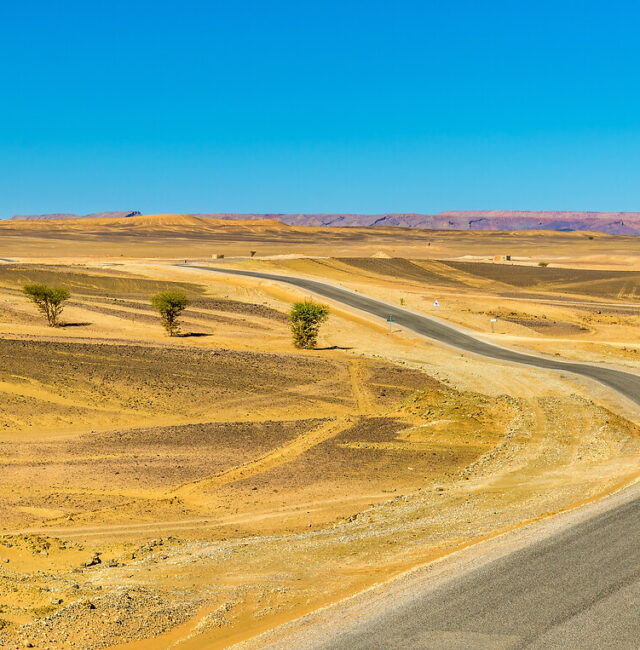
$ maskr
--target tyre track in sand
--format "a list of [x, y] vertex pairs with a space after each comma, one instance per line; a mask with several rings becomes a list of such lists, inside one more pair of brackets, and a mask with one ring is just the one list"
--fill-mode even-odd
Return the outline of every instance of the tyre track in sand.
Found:
[[348, 416], [335, 419], [306, 434], [299, 436], [290, 443], [278, 448], [259, 458], [245, 464], [230, 469], [213, 476], [186, 483], [165, 493], [167, 497], [178, 497], [188, 501], [201, 500], [197, 497], [207, 491], [245, 479], [265, 472], [273, 468], [287, 463], [301, 455], [313, 447], [334, 437], [349, 427], [353, 422], [353, 417]]
[[366, 370], [359, 361], [352, 361], [349, 367], [349, 371], [353, 396], [358, 408], [359, 412], [364, 415], [372, 413], [375, 409], [375, 403], [372, 395], [367, 387], [366, 376]]
[[[186, 483], [172, 489], [167, 493], [167, 497], [177, 497], [187, 500], [193, 501], [196, 495], [263, 473], [275, 467], [285, 464], [298, 457], [313, 447], [334, 437], [348, 428], [354, 421], [353, 416], [345, 416], [331, 421], [308, 433], [298, 437], [291, 442], [270, 452], [264, 456], [242, 465], [237, 466], [213, 476]], [[375, 409], [375, 404], [373, 398], [366, 385], [366, 370], [360, 361], [353, 361], [349, 367], [349, 374], [353, 396], [357, 409], [357, 413], [361, 415], [371, 414]]]

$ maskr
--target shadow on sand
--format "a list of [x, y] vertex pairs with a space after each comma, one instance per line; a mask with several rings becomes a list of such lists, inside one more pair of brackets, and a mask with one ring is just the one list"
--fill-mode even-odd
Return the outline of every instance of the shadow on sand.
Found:
[[317, 351], [339, 350], [350, 350], [354, 348], [350, 347], [343, 347], [335, 345], [334, 346], [320, 347], [312, 348]]

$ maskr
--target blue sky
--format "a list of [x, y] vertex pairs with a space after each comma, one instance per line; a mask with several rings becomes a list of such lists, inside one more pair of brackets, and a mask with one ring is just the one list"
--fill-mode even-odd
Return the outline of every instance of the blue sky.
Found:
[[640, 7], [634, 2], [376, 2], [251, 2], [147, 1], [74, 2], [33, 0], [0, 4], [0, 218], [22, 213], [139, 209], [144, 212], [435, 212], [448, 209], [531, 209], [640, 210]]

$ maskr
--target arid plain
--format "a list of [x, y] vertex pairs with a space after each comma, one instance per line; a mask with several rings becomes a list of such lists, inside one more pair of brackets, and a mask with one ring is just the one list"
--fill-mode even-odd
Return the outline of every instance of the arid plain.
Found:
[[[497, 344], [553, 357], [596, 362], [636, 372], [640, 371], [640, 258], [637, 237], [578, 232], [445, 232], [396, 228], [294, 228], [275, 222], [227, 222], [176, 215], [0, 224], [0, 647], [209, 648], [246, 644], [262, 632], [453, 551], [531, 521], [589, 502], [638, 480], [640, 453], [640, 410], [609, 389], [569, 375], [492, 361], [451, 349], [334, 303], [316, 351], [294, 349], [286, 319], [291, 303], [305, 295], [277, 282], [220, 274], [184, 265], [240, 268], [317, 278], [432, 316], [438, 299], [438, 318]], [[50, 329], [20, 292], [27, 281], [68, 287], [73, 295], [62, 316], [64, 327]], [[183, 318], [183, 337], [167, 338], [148, 300], [153, 293], [170, 288], [184, 290], [192, 301]]]

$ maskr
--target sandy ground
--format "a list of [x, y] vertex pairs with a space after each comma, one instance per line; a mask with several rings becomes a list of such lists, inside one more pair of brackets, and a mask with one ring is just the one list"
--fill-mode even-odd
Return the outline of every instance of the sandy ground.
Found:
[[[285, 318], [289, 305], [302, 295], [277, 283], [221, 276], [165, 264], [187, 240], [191, 259], [215, 239], [236, 250], [262, 244], [268, 252], [273, 230], [290, 250], [310, 249], [318, 234], [271, 225], [208, 226], [160, 218], [123, 226], [115, 235], [99, 224], [58, 233], [54, 242], [51, 226], [3, 232], [0, 257], [20, 260], [0, 265], [0, 584], [0, 645], [47, 647], [197, 648], [226, 647], [475, 542], [598, 498], [631, 482], [639, 475], [640, 413], [610, 391], [555, 373], [479, 360], [334, 306], [317, 351], [293, 349]], [[435, 296], [442, 304], [438, 316], [505, 345], [638, 370], [636, 287], [640, 270], [628, 239], [579, 234], [421, 233], [396, 248], [406, 257], [391, 258], [391, 233], [328, 233], [315, 258], [238, 259], [216, 262], [319, 277], [429, 314]], [[74, 295], [63, 315], [66, 327], [49, 329], [19, 291], [27, 280], [68, 286]], [[193, 299], [177, 339], [167, 339], [147, 301], [151, 293], [179, 287]], [[480, 263], [490, 247], [506, 247], [526, 258], [516, 265]], [[417, 257], [415, 250], [428, 239], [436, 254]], [[113, 246], [122, 246], [124, 259], [108, 259]], [[84, 257], [68, 260], [80, 240]], [[540, 249], [551, 266], [536, 266]], [[340, 249], [325, 257], [338, 237]], [[486, 321], [496, 316], [493, 335]]]
[[561, 534], [572, 527], [587, 523], [588, 519], [607, 513], [636, 499], [640, 493], [640, 482], [603, 498], [555, 516], [538, 520], [454, 552], [426, 565], [408, 571], [394, 579], [380, 584], [262, 634], [237, 646], [247, 650], [251, 648], [281, 648], [285, 647], [314, 648], [337, 644], [340, 633], [365, 624], [375, 625], [391, 612], [416, 609], [416, 597], [423, 598], [448, 585], [454, 580], [484, 569], [492, 562], [498, 562], [510, 554], [525, 550], [535, 544], [547, 541], [554, 535]]
[[622, 368], [637, 368], [640, 361], [640, 346], [636, 334], [640, 321], [640, 307], [637, 298], [640, 293], [640, 272], [633, 270], [605, 270], [498, 263], [366, 258], [335, 258], [321, 259], [299, 258], [294, 260], [240, 261], [229, 263], [234, 266], [327, 279], [339, 285], [400, 305], [417, 312], [435, 315], [434, 301], [438, 301], [438, 317], [452, 324], [464, 327], [492, 342], [522, 350], [552, 356], [556, 355], [578, 360], [613, 363]]
[[151, 258], [208, 258], [217, 255], [249, 257], [253, 250], [255, 257], [293, 255], [339, 257], [369, 257], [375, 255], [409, 258], [438, 259], [450, 258], [471, 260], [510, 255], [514, 261], [545, 262], [563, 265], [626, 269], [630, 267], [640, 270], [636, 237], [630, 236], [613, 236], [600, 233], [572, 232], [482, 232], [436, 231], [402, 228], [296, 228], [276, 222], [232, 222], [198, 218], [187, 215], [149, 215], [125, 219], [104, 219], [18, 222], [0, 221], [0, 258], [26, 258], [78, 261], [109, 258], [113, 260]]

